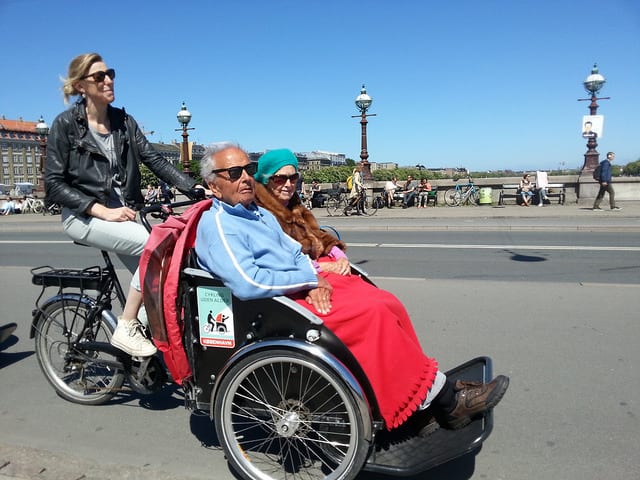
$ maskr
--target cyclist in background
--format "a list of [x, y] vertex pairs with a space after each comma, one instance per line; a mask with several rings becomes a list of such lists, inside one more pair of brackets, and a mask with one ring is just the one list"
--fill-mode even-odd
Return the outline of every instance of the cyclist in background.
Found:
[[354, 168], [352, 172], [352, 186], [349, 193], [348, 197], [349, 201], [349, 207], [356, 207], [356, 213], [357, 215], [361, 214], [361, 206], [359, 200], [364, 187], [362, 172], [362, 164], [357, 164]]

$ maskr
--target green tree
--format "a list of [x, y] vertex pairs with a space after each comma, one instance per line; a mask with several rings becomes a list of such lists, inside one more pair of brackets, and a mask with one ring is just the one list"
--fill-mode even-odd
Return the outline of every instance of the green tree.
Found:
[[[141, 180], [141, 188], [144, 189], [150, 184], [155, 186], [159, 185], [161, 180], [144, 164], [140, 164]], [[200, 166], [199, 161], [191, 159], [190, 166], [191, 176], [196, 184], [203, 185], [202, 179], [200, 175]], [[182, 171], [182, 165], [177, 165], [178, 170]]]
[[632, 162], [629, 163], [622, 168], [622, 174], [632, 176], [639, 176], [640, 174], [640, 158], [638, 161]]

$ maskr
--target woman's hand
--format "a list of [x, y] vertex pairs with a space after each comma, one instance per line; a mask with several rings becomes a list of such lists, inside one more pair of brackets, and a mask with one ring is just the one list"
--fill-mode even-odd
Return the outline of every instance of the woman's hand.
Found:
[[109, 208], [97, 203], [93, 203], [86, 212], [87, 214], [106, 221], [118, 222], [131, 221], [135, 220], [136, 216], [136, 212], [132, 209], [127, 207]]
[[309, 290], [306, 299], [307, 303], [311, 304], [320, 314], [328, 314], [332, 307], [330, 300], [333, 288], [327, 280], [318, 274], [318, 285], [316, 288]]
[[333, 273], [346, 276], [351, 274], [351, 267], [348, 258], [344, 257], [339, 259], [334, 262], [321, 262], [320, 265], [322, 271]]

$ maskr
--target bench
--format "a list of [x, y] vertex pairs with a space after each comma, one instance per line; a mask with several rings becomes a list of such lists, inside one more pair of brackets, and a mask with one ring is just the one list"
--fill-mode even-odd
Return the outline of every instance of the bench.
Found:
[[[506, 198], [514, 198], [517, 205], [522, 204], [522, 198], [519, 192], [519, 184], [503, 184], [501, 192], [500, 192], [498, 204], [502, 206]], [[557, 183], [550, 183], [547, 188], [547, 195], [549, 198], [554, 197], [558, 197], [558, 204], [564, 204], [566, 196], [565, 185]], [[534, 195], [532, 198], [532, 204], [537, 204], [539, 201], [537, 191], [537, 189], [534, 189]]]
[[[432, 186], [432, 190], [429, 192], [424, 205], [425, 207], [428, 206], [429, 202], [432, 201], [434, 206], [437, 206], [438, 202], [437, 191], [437, 186]], [[394, 204], [399, 202], [399, 204], [403, 204], [404, 195], [404, 191], [396, 190], [393, 196]], [[414, 200], [410, 206], [415, 206], [415, 202], [417, 202], [419, 197], [419, 193], [415, 196]]]

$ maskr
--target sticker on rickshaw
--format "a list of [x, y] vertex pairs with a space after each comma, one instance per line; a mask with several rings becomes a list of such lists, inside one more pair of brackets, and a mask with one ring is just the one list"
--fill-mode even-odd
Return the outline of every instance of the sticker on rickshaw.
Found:
[[230, 289], [226, 287], [199, 286], [197, 289], [198, 311], [199, 318], [200, 340], [201, 345], [209, 347], [230, 348], [235, 348], [234, 322], [232, 306], [232, 298]]

